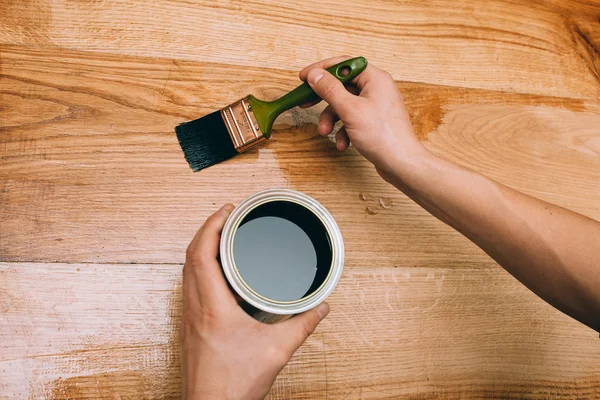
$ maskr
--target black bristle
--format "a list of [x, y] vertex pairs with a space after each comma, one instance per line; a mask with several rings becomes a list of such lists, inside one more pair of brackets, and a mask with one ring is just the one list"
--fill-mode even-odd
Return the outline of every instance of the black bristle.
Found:
[[187, 161], [194, 172], [198, 171], [226, 160], [234, 156], [238, 153], [234, 147], [230, 136], [219, 110], [201, 118], [185, 123], [178, 125], [175, 129], [180, 145]]

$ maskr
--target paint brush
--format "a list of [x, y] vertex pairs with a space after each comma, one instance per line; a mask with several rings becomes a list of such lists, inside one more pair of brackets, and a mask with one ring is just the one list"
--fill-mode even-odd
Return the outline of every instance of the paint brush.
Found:
[[[255, 146], [270, 138], [272, 126], [276, 118], [285, 111], [301, 104], [307, 103], [319, 99], [316, 94], [306, 82], [275, 101], [264, 101], [250, 95], [217, 111], [195, 120], [178, 125], [175, 129], [178, 139], [186, 159], [193, 170], [198, 171], [226, 160]], [[337, 64], [326, 69], [343, 83], [350, 82], [367, 67], [367, 60], [363, 57], [357, 57]]]

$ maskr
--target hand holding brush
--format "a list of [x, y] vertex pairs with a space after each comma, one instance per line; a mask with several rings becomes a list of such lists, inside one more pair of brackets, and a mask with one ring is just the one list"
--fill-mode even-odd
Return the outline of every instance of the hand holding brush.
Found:
[[[220, 110], [190, 122], [180, 124], [175, 130], [186, 159], [193, 170], [198, 171], [228, 159], [257, 145], [266, 140], [270, 137], [273, 123], [278, 116], [285, 111], [299, 105], [316, 101], [320, 99], [308, 83], [304, 83], [298, 87], [277, 100], [271, 101], [264, 101], [250, 95]], [[367, 67], [367, 61], [363, 56], [339, 62], [326, 69], [340, 86], [353, 80]]]

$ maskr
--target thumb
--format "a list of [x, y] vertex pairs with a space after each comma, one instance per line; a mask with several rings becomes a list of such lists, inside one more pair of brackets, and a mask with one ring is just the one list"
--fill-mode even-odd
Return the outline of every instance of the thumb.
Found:
[[314, 331], [319, 323], [328, 315], [330, 308], [328, 304], [324, 302], [318, 306], [301, 314], [297, 315], [292, 318], [275, 325], [278, 329], [277, 336], [284, 341], [283, 345], [290, 358], [295, 352]]
[[343, 117], [343, 113], [351, 109], [351, 104], [354, 100], [355, 96], [348, 91], [341, 82], [330, 73], [323, 69], [315, 68], [308, 72], [307, 81], [311, 87], [319, 97], [327, 102], [342, 119]]

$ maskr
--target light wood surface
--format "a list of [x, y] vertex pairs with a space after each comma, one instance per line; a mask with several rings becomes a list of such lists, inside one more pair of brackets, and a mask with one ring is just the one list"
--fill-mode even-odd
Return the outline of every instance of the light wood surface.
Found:
[[[322, 201], [338, 221], [346, 242], [347, 262], [342, 280], [330, 300], [332, 312], [277, 379], [270, 399], [497, 398], [600, 398], [600, 340], [596, 334], [536, 298], [468, 241], [432, 217], [378, 177], [372, 166], [352, 150], [340, 155], [330, 141], [315, 134], [319, 107], [287, 114], [279, 123], [271, 141], [257, 149], [194, 175], [185, 162], [173, 131], [175, 125], [219, 108], [250, 93], [269, 100], [298, 85], [297, 70], [313, 61], [338, 54], [363, 55], [392, 74], [405, 98], [418, 135], [432, 151], [522, 191], [600, 220], [600, 1], [345, 1], [128, 1], [7, 0], [0, 5], [0, 398], [178, 398], [179, 392], [177, 326], [179, 320], [181, 266], [187, 244], [204, 219], [224, 202], [237, 202], [259, 190], [281, 186], [302, 191]], [[379, 198], [393, 206], [382, 209]]]
[[[272, 398], [357, 398], [377, 399], [395, 397], [460, 397], [464, 398], [521, 396], [537, 392], [543, 397], [574, 396], [587, 399], [599, 394], [597, 369], [600, 364], [600, 350], [597, 334], [550, 308], [502, 270], [488, 262], [447, 267], [354, 267], [345, 271], [338, 290], [329, 299], [333, 312], [298, 352], [279, 378], [272, 392]], [[181, 266], [156, 264], [149, 265], [1, 263], [0, 272], [9, 294], [3, 302], [4, 323], [0, 327], [0, 335], [4, 339], [1, 369], [4, 379], [0, 391], [11, 397], [92, 398], [177, 396], [179, 352], [177, 340], [181, 297]]]

